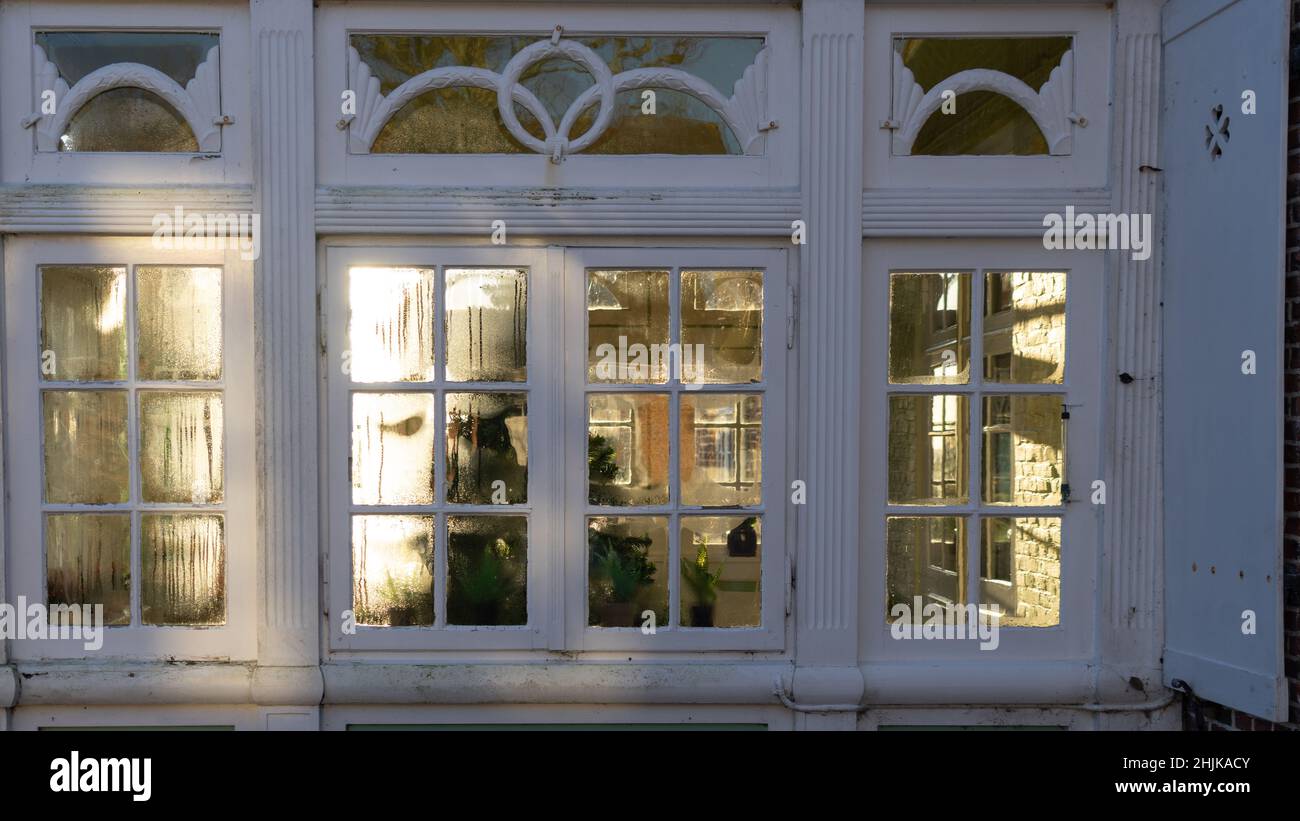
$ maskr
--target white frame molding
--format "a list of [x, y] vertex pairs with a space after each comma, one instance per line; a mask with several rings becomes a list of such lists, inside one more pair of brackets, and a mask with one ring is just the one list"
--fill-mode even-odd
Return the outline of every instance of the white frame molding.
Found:
[[[1110, 124], [1113, 23], [1111, 11], [1099, 5], [1051, 5], [1047, 4], [934, 6], [869, 3], [866, 8], [866, 90], [864, 156], [865, 186], [872, 189], [999, 189], [1011, 183], [1016, 188], [1090, 188], [1106, 186]], [[1043, 130], [1052, 152], [1045, 156], [910, 156], [911, 141], [924, 123], [922, 114], [937, 107], [944, 89], [956, 91], [989, 90], [1005, 94], [1026, 109]], [[1073, 46], [1040, 93], [1010, 76], [989, 70], [960, 72], [923, 95], [895, 55], [895, 37], [1050, 36], [1072, 35]]]
[[[796, 184], [799, 165], [797, 12], [781, 7], [729, 8], [679, 8], [674, 15], [670, 33], [682, 35], [756, 35], [768, 39], [760, 63], [752, 67], [756, 81], [765, 63], [768, 81], [748, 83], [756, 95], [761, 88], [767, 104], [758, 108], [750, 91], [738, 87], [730, 98], [698, 81], [657, 69], [626, 72], [614, 78], [602, 62], [565, 45], [565, 49], [586, 59], [597, 77], [594, 87], [574, 103], [544, 144], [528, 134], [526, 142], [537, 155], [375, 155], [354, 153], [377, 135], [382, 119], [366, 114], [364, 126], [354, 120], [336, 129], [342, 90], [364, 81], [366, 90], [356, 89], [359, 114], [365, 105], [392, 106], [376, 100], [377, 82], [351, 63], [348, 36], [353, 31], [397, 31], [415, 33], [535, 33], [539, 41], [519, 52], [503, 75], [459, 69], [425, 73], [407, 81], [411, 92], [445, 84], [466, 84], [498, 90], [498, 102], [516, 98], [531, 109], [536, 106], [509, 77], [557, 45], [551, 39], [557, 25], [568, 39], [590, 33], [663, 34], [665, 22], [656, 10], [597, 5], [563, 9], [524, 5], [439, 4], [435, 28], [426, 9], [399, 5], [323, 5], [316, 14], [317, 107], [323, 114], [316, 128], [321, 185], [400, 185], [411, 179], [437, 180], [441, 186], [478, 188], [605, 187], [614, 178], [627, 187], [661, 187], [665, 179], [677, 180], [676, 187], [782, 187]], [[736, 134], [743, 146], [762, 153], [737, 156], [587, 155], [578, 152], [599, 134], [600, 122], [570, 144], [564, 136], [590, 96], [612, 95], [616, 87], [638, 88], [651, 81], [697, 95], [741, 124], [758, 119], [778, 124], [757, 140], [748, 128]], [[408, 97], [400, 87], [387, 97], [395, 103]]]
[[[131, 5], [131, 20], [148, 20], [148, 25], [123, 25], [123, 11], [113, 4], [93, 2], [43, 3], [38, 0], [15, 0], [0, 8], [0, 68], [8, 88], [30, 90], [0, 97], [0, 153], [4, 181], [50, 184], [153, 184], [162, 179], [173, 185], [248, 183], [252, 181], [252, 87], [248, 3], [222, 0], [196, 5], [152, 1]], [[35, 31], [61, 30], [182, 31], [217, 32], [220, 47], [185, 89], [149, 67], [129, 63], [103, 67], [62, 93], [56, 88], [56, 115], [33, 119], [40, 110], [40, 98], [48, 63], [34, 41]], [[65, 123], [88, 98], [121, 84], [142, 87], [161, 95], [189, 121], [201, 152], [57, 152], [58, 122]]]
[[[785, 640], [787, 591], [783, 576], [790, 543], [786, 523], [788, 477], [785, 434], [789, 419], [784, 405], [792, 358], [785, 342], [788, 266], [786, 252], [778, 249], [643, 246], [632, 248], [565, 248], [564, 253], [564, 385], [563, 411], [566, 486], [563, 525], [565, 550], [565, 649], [581, 651], [676, 651], [783, 650]], [[760, 269], [764, 270], [763, 383], [717, 386], [717, 393], [754, 392], [764, 395], [761, 505], [752, 510], [763, 517], [761, 557], [761, 626], [756, 628], [660, 628], [654, 635], [644, 635], [639, 628], [588, 627], [588, 481], [587, 450], [588, 419], [586, 274], [589, 268], [667, 268], [670, 272], [670, 315], [678, 322], [679, 269]], [[658, 506], [605, 508], [595, 515], [667, 517], [671, 532], [675, 514], [740, 515], [680, 504], [676, 487], [679, 468], [678, 415], [670, 399], [668, 435], [671, 455], [669, 462], [670, 503]], [[591, 393], [669, 393], [668, 384], [600, 384]], [[678, 552], [670, 550], [666, 571], [671, 579], [678, 578]], [[669, 582], [669, 610], [678, 610], [679, 583]], [[679, 538], [670, 532], [670, 544], [676, 544]], [[708, 389], [683, 395], [708, 393]]]
[[[376, 247], [325, 247], [327, 280], [322, 301], [327, 334], [324, 385], [325, 440], [322, 480], [328, 483], [324, 542], [329, 576], [325, 629], [331, 651], [529, 650], [545, 647], [554, 640], [548, 632], [558, 581], [553, 575], [554, 557], [563, 552], [557, 516], [561, 503], [557, 487], [546, 477], [559, 471], [562, 463], [557, 421], [560, 352], [554, 335], [539, 330], [548, 317], [559, 315], [557, 273], [549, 269], [547, 251], [538, 248], [399, 245]], [[379, 392], [391, 389], [436, 393], [435, 408], [444, 409], [446, 393], [470, 391], [521, 392], [529, 395], [528, 502], [501, 506], [461, 505], [442, 502], [446, 475], [443, 413], [437, 413], [434, 456], [435, 500], [439, 522], [436, 549], [441, 567], [447, 554], [446, 515], [524, 515], [528, 518], [527, 579], [527, 625], [504, 627], [357, 627], [355, 635], [343, 633], [340, 613], [352, 607], [351, 514], [405, 512], [401, 507], [353, 511], [350, 474], [352, 424], [349, 398], [352, 393]], [[341, 372], [342, 356], [346, 349], [348, 315], [347, 270], [354, 266], [399, 266], [436, 267], [441, 281], [444, 267], [520, 267], [528, 270], [527, 381], [514, 383], [451, 382], [440, 375], [430, 384], [353, 382]], [[435, 306], [436, 350], [440, 364], [446, 361], [443, 288], [439, 281]], [[439, 578], [438, 599], [446, 596], [446, 578]]]
[[[28, 119], [36, 131], [38, 151], [57, 152], [60, 136], [82, 107], [99, 94], [117, 88], [130, 87], [152, 92], [174, 108], [183, 118], [195, 137], [200, 152], [220, 152], [221, 128], [225, 123], [220, 111], [220, 65], [219, 46], [212, 47], [196, 70], [194, 77], [183, 87], [156, 68], [133, 62], [115, 63], [100, 67], [80, 79], [70, 89], [40, 45], [33, 44], [33, 69], [36, 79], [34, 112]], [[39, 113], [44, 89], [54, 91], [57, 103], [55, 113], [45, 115]]]
[[[139, 265], [214, 265], [223, 268], [223, 376], [220, 382], [225, 414], [225, 453], [226, 625], [219, 627], [107, 627], [103, 646], [95, 658], [143, 660], [171, 657], [190, 659], [250, 660], [256, 657], [257, 589], [255, 538], [257, 482], [254, 460], [253, 345], [246, 328], [253, 315], [251, 263], [240, 259], [239, 251], [159, 250], [146, 238], [80, 238], [75, 242], [53, 237], [7, 241], [5, 248], [5, 335], [6, 357], [5, 392], [8, 475], [18, 466], [35, 466], [39, 477], [43, 466], [40, 399], [37, 266], [65, 264], [114, 264], [127, 266], [129, 277]], [[25, 596], [29, 602], [45, 602], [45, 569], [43, 545], [42, 481], [30, 481], [11, 486], [10, 537], [10, 566], [7, 594]], [[87, 652], [78, 641], [49, 640], [14, 642], [12, 656], [20, 661], [87, 658]], [[176, 383], [182, 391], [192, 383]]]
[[[858, 609], [864, 626], [861, 651], [865, 666], [877, 662], [956, 661], [1027, 662], [1074, 661], [1090, 658], [1094, 650], [1093, 620], [1099, 617], [1096, 570], [1101, 549], [1102, 506], [1089, 504], [1087, 489], [1100, 474], [1106, 409], [1099, 379], [1107, 340], [1102, 302], [1106, 251], [1048, 251], [1032, 240], [1005, 239], [936, 241], [896, 239], [864, 243], [864, 312], [874, 319], [864, 323], [864, 430], [862, 470], [865, 500], [861, 512], [861, 532], [867, 533]], [[908, 394], [1062, 394], [1071, 412], [1065, 440], [1066, 460], [1062, 479], [1073, 489], [1069, 502], [1046, 509], [980, 504], [982, 438], [973, 422], [969, 429], [967, 458], [969, 502], [955, 505], [887, 506], [887, 368], [890, 272], [972, 271], [971, 312], [982, 311], [982, 277], [977, 274], [985, 269], [1000, 271], [1066, 271], [1066, 364], [1061, 384], [993, 384], [897, 385], [898, 392]], [[970, 516], [981, 510], [999, 515], [1062, 517], [1060, 623], [1048, 628], [1001, 627], [997, 649], [982, 652], [978, 641], [893, 640], [885, 617], [886, 516]], [[978, 589], [979, 530], [967, 524], [965, 548], [968, 574], [973, 574], [972, 597]], [[971, 374], [982, 365], [982, 339], [972, 336], [970, 354]], [[967, 411], [973, 421], [979, 419], [978, 402], [971, 401]]]

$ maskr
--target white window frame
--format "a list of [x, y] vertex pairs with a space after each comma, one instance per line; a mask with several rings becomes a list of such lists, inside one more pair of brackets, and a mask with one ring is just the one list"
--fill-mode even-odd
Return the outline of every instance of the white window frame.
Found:
[[[927, 240], [870, 240], [864, 243], [864, 332], [863, 411], [865, 416], [862, 483], [865, 493], [861, 526], [866, 537], [859, 603], [865, 661], [1058, 660], [1086, 658], [1092, 652], [1094, 622], [1102, 615], [1096, 598], [1103, 506], [1090, 503], [1092, 481], [1101, 478], [1102, 435], [1108, 407], [1099, 376], [1108, 345], [1103, 302], [1105, 251], [1047, 251], [1037, 239]], [[982, 361], [982, 338], [972, 332], [969, 357], [971, 381], [961, 385], [896, 385], [897, 392], [912, 394], [964, 394], [972, 398], [968, 403], [967, 503], [948, 505], [888, 505], [888, 407], [889, 277], [891, 272], [972, 271], [971, 311], [983, 311], [983, 271], [1064, 271], [1066, 275], [1066, 360], [1063, 381], [1058, 384], [975, 384]], [[968, 601], [980, 598], [980, 530], [972, 514], [983, 509], [986, 517], [1005, 506], [1008, 516], [1062, 516], [1060, 624], [1052, 627], [1000, 627], [1000, 643], [995, 652], [981, 651], [979, 641], [893, 640], [886, 617], [886, 516], [964, 516]], [[1072, 416], [1066, 424], [1064, 481], [1071, 485], [1070, 499], [1061, 505], [1037, 509], [1025, 506], [981, 504], [982, 442], [978, 396], [992, 394], [1045, 394], [1063, 394]]]
[[[789, 258], [785, 250], [742, 248], [558, 248], [373, 243], [325, 246], [327, 355], [323, 376], [326, 468], [322, 473], [328, 582], [326, 627], [330, 652], [340, 655], [398, 652], [558, 650], [569, 651], [778, 651], [784, 648], [788, 592], [784, 572], [789, 538], [785, 507], [787, 431], [786, 390], [792, 357], [784, 338]], [[357, 627], [354, 634], [344, 633], [341, 614], [352, 607], [351, 496], [349, 463], [351, 427], [347, 396], [351, 390], [381, 390], [385, 384], [352, 383], [342, 371], [342, 353], [347, 347], [346, 271], [353, 265], [484, 265], [529, 267], [528, 381], [516, 384], [529, 390], [529, 502], [500, 511], [529, 513], [527, 626]], [[643, 635], [639, 628], [587, 628], [587, 464], [585, 268], [589, 267], [653, 267], [761, 268], [765, 271], [764, 383], [736, 386], [737, 391], [764, 392], [762, 596], [762, 626], [755, 628], [696, 628]], [[437, 493], [441, 493], [445, 472], [440, 434], [435, 464]], [[657, 508], [627, 508], [626, 514], [662, 515]], [[627, 386], [627, 392], [667, 390], [666, 386]], [[446, 383], [446, 391], [466, 390], [477, 383]], [[446, 542], [440, 535], [436, 550], [446, 552]], [[671, 439], [678, 428], [670, 413]]]
[[[325, 541], [328, 567], [327, 630], [330, 651], [525, 650], [544, 648], [553, 642], [550, 614], [555, 586], [552, 557], [559, 553], [559, 492], [544, 466], [562, 464], [556, 416], [559, 408], [557, 335], [538, 326], [557, 315], [559, 295], [544, 248], [405, 245], [386, 244], [382, 247], [326, 246], [326, 283], [322, 300], [328, 334], [326, 345], [324, 423]], [[528, 269], [528, 311], [526, 344], [527, 381], [512, 383], [450, 382], [440, 377], [422, 390], [438, 394], [437, 408], [445, 407], [445, 393], [479, 390], [526, 392], [529, 396], [529, 462], [527, 503], [495, 506], [445, 504], [445, 436], [440, 425], [435, 441], [435, 504], [440, 521], [435, 549], [443, 565], [447, 552], [445, 518], [448, 511], [485, 515], [528, 515], [527, 581], [527, 622], [524, 626], [356, 627], [356, 633], [344, 633], [342, 613], [352, 608], [351, 514], [364, 506], [352, 504], [350, 468], [352, 428], [349, 393], [379, 391], [390, 385], [412, 388], [414, 383], [354, 383], [343, 371], [343, 354], [348, 348], [347, 272], [352, 266], [437, 266], [440, 281], [443, 266], [519, 267]], [[435, 303], [438, 362], [446, 359], [441, 280]], [[407, 508], [383, 505], [375, 513], [401, 513]], [[438, 597], [446, 596], [446, 579], [439, 579]]]
[[[125, 7], [110, 2], [46, 3], [21, 0], [0, 5], [0, 72], [9, 93], [0, 98], [0, 143], [3, 147], [3, 179], [39, 183], [129, 184], [134, 183], [208, 184], [245, 183], [252, 181], [251, 100], [252, 77], [247, 3], [220, 0], [195, 6], [153, 2]], [[54, 152], [37, 150], [34, 126], [26, 129], [21, 123], [33, 114], [39, 96], [33, 54], [36, 31], [57, 30], [200, 31], [219, 33], [221, 109], [233, 122], [222, 127], [220, 152]], [[148, 20], [148, 25], [123, 25], [124, 16], [132, 21]]]
[[[151, 238], [55, 238], [9, 239], [5, 244], [5, 340], [6, 476], [27, 476], [30, 480], [9, 483], [9, 598], [25, 596], [28, 602], [46, 602], [43, 519], [43, 476], [38, 266], [84, 264], [125, 265], [131, 278], [137, 265], [221, 266], [223, 270], [223, 377], [219, 384], [224, 397], [225, 456], [226, 624], [218, 627], [148, 626], [105, 628], [103, 647], [94, 656], [139, 659], [177, 658], [242, 660], [256, 658], [257, 566], [254, 363], [253, 341], [248, 329], [253, 322], [252, 263], [241, 259], [239, 250], [163, 250], [154, 248]], [[11, 643], [15, 660], [84, 659], [91, 655], [78, 640], [30, 640]], [[129, 442], [131, 465], [138, 464], [136, 435]], [[139, 578], [133, 574], [133, 595], [139, 596]], [[134, 317], [135, 305], [128, 305], [128, 316]]]
[[[427, 8], [369, 4], [328, 6], [316, 11], [316, 89], [318, 178], [321, 185], [404, 185], [415, 179], [437, 181], [436, 187], [607, 187], [613, 179], [621, 186], [661, 187], [666, 179], [681, 187], [773, 187], [798, 185], [799, 164], [799, 19], [796, 10], [777, 8], [681, 8], [674, 11], [671, 31], [664, 28], [663, 9], [598, 7], [486, 7], [482, 4], [439, 5], [435, 16]], [[762, 156], [589, 155], [576, 152], [557, 165], [543, 154], [370, 155], [349, 153], [347, 128], [340, 129], [342, 91], [348, 88], [348, 41], [350, 31], [467, 34], [535, 33], [538, 40], [548, 39], [558, 24], [568, 39], [592, 34], [761, 35], [768, 39], [766, 117], [779, 125], [767, 132]], [[719, 89], [729, 97], [733, 89]]]
[[[566, 551], [565, 608], [567, 647], [581, 651], [672, 651], [781, 650], [786, 632], [786, 558], [791, 539], [787, 530], [787, 493], [793, 477], [787, 476], [788, 427], [792, 425], [785, 404], [793, 358], [785, 339], [790, 257], [784, 249], [709, 248], [587, 248], [565, 249], [565, 427], [566, 479], [564, 526]], [[764, 269], [763, 383], [719, 387], [719, 392], [761, 392], [763, 396], [762, 471], [761, 507], [752, 509], [763, 516], [761, 556], [761, 626], [754, 628], [689, 628], [672, 630], [658, 624], [656, 634], [646, 635], [638, 628], [608, 628], [587, 626], [588, 516], [587, 413], [587, 318], [584, 300], [588, 268], [670, 268], [671, 322], [677, 323], [680, 269]], [[610, 509], [604, 515], [649, 515], [669, 517], [670, 544], [676, 545], [680, 536], [673, 527], [673, 512], [708, 514], [711, 509], [677, 504], [679, 424], [675, 403], [669, 410], [669, 480], [672, 494], [668, 505]], [[669, 608], [675, 613], [679, 607], [679, 550], [669, 552]], [[602, 390], [621, 393], [666, 392], [667, 385], [601, 385]]]
[[[1107, 184], [1110, 136], [1112, 12], [1103, 6], [1067, 6], [1027, 5], [988, 7], [983, 5], [910, 7], [868, 5], [866, 9], [864, 168], [866, 188], [941, 189], [1071, 188], [1103, 187]], [[1021, 156], [971, 155], [949, 156], [897, 156], [891, 151], [894, 131], [881, 125], [892, 117], [894, 92], [894, 38], [899, 37], [1015, 37], [1072, 35], [1073, 39], [1073, 110], [1086, 118], [1087, 124], [1072, 123], [1071, 151], [1066, 155]]]

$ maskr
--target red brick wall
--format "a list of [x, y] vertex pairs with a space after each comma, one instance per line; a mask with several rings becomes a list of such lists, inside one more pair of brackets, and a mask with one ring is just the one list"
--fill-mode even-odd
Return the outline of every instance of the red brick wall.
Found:
[[1285, 669], [1289, 685], [1290, 714], [1288, 723], [1275, 724], [1208, 701], [1183, 705], [1186, 729], [1237, 730], [1300, 729], [1300, 0], [1292, 8], [1287, 179], [1287, 221], [1285, 333], [1285, 396], [1284, 400], [1285, 438], [1284, 450], [1286, 527], [1283, 541], [1284, 561], [1284, 641]]

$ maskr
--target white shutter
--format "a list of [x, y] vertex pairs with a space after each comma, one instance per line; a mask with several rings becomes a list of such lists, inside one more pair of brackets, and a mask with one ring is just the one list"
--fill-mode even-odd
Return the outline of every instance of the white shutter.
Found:
[[[1164, 97], [1161, 121], [1164, 180], [1164, 416], [1166, 632], [1165, 681], [1183, 680], [1198, 696], [1272, 720], [1285, 720], [1286, 700], [1282, 645], [1282, 458], [1285, 163], [1287, 116], [1286, 88], [1289, 20], [1288, 0], [1174, 0], [1164, 7]], [[1245, 92], [1253, 92], [1255, 113], [1243, 111]], [[1247, 351], [1253, 352], [1255, 374], [1243, 373]], [[1254, 633], [1243, 630], [1252, 612]]]

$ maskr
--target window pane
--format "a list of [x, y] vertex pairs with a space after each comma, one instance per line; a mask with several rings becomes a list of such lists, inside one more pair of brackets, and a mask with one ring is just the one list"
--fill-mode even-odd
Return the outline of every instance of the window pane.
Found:
[[89, 605], [103, 604], [104, 625], [129, 625], [131, 618], [130, 570], [131, 566], [131, 529], [130, 514], [50, 514], [46, 516], [47, 604]]
[[214, 267], [184, 267], [142, 266], [137, 268], [137, 336], [138, 378], [144, 380], [179, 380], [208, 381], [221, 379], [222, 370], [222, 270]]
[[998, 584], [982, 580], [983, 595], [1002, 608], [1003, 615], [999, 623], [1004, 627], [1051, 627], [1060, 623], [1061, 537], [1061, 519], [1057, 517], [1009, 517], [987, 519], [981, 541], [981, 551], [987, 557], [1001, 549], [1009, 550], [1009, 584]]
[[125, 391], [45, 391], [42, 395], [44, 429], [45, 502], [53, 503], [111, 504], [128, 502], [130, 497], [127, 439], [127, 395]]
[[[506, 130], [497, 112], [495, 93], [485, 89], [456, 87], [429, 91], [404, 106], [380, 132], [371, 150], [376, 153], [515, 153], [526, 151]], [[640, 88], [616, 94], [611, 126], [586, 152], [596, 154], [740, 154], [745, 152], [720, 115], [692, 96], [673, 89], [658, 88], [654, 115], [644, 113]], [[430, 68], [469, 65], [500, 73], [515, 54], [538, 39], [531, 35], [412, 35], [354, 33], [349, 41], [380, 82], [381, 93], [388, 94], [404, 81]], [[680, 69], [709, 82], [727, 98], [763, 47], [762, 37], [589, 37], [571, 37], [595, 51], [613, 72], [660, 67]], [[547, 59], [524, 70], [520, 84], [537, 96], [557, 124], [570, 104], [593, 83], [587, 69], [568, 59]], [[574, 139], [587, 131], [596, 111], [594, 105], [579, 116], [570, 134]], [[535, 119], [516, 105], [523, 127], [539, 139], [544, 133]]]
[[87, 152], [179, 152], [198, 153], [199, 146], [189, 125], [178, 111], [161, 97], [148, 90], [131, 87], [119, 87], [100, 93], [86, 103], [72, 117], [58, 143], [60, 151]]
[[527, 519], [523, 517], [488, 516], [448, 516], [448, 580], [447, 621], [454, 625], [524, 625], [527, 621]]
[[669, 399], [666, 394], [590, 394], [589, 403], [589, 502], [594, 505], [659, 505], [668, 503], [669, 443], [668, 427]]
[[145, 502], [208, 504], [221, 502], [224, 496], [223, 413], [223, 395], [213, 392], [142, 392], [140, 396], [140, 470], [142, 497]]
[[897, 273], [890, 276], [889, 377], [890, 383], [933, 384], [969, 382], [970, 295], [971, 275], [966, 273]]
[[593, 270], [588, 272], [586, 291], [588, 334], [588, 381], [593, 382], [665, 383], [668, 377], [669, 309], [669, 271], [617, 270]]
[[762, 381], [763, 275], [761, 271], [682, 271], [681, 306], [682, 381], [691, 382], [738, 384]]
[[710, 517], [682, 516], [680, 533], [681, 611], [682, 625], [690, 627], [758, 627], [761, 622], [761, 520], [757, 517]]
[[41, 370], [43, 379], [76, 381], [123, 380], [127, 377], [125, 314], [127, 284], [125, 267], [86, 266], [44, 266], [40, 267], [41, 287]]
[[431, 516], [368, 515], [352, 517], [353, 593], [352, 605], [357, 624], [379, 626], [434, 625], [435, 519]]
[[722, 506], [758, 505], [761, 501], [761, 396], [741, 394], [681, 394], [680, 431], [681, 463], [680, 467], [681, 503], [689, 505]]
[[1062, 397], [1053, 395], [988, 395], [983, 400], [984, 453], [983, 492], [985, 502], [1025, 505], [1053, 505], [1062, 503], [1063, 457]]
[[[986, 358], [986, 380], [1007, 383], [1046, 383], [1059, 384], [1063, 381], [1066, 325], [1066, 275], [1062, 273], [1034, 272], [988, 273], [985, 293], [1005, 299], [1006, 308], [986, 317], [984, 328], [984, 350]], [[1002, 367], [1001, 358], [1007, 361]]]
[[432, 504], [434, 497], [435, 402], [433, 393], [355, 393], [352, 398], [352, 450], [351, 467], [353, 503], [364, 505], [395, 505]]
[[522, 503], [527, 501], [528, 416], [526, 395], [493, 393], [449, 393], [446, 398], [447, 422], [447, 502], [468, 504], [491, 504]]
[[349, 351], [348, 370], [354, 382], [432, 381], [435, 377], [435, 306], [436, 270], [432, 268], [388, 267], [354, 267], [349, 270]]
[[589, 567], [588, 572], [588, 625], [607, 627], [638, 627], [648, 620], [641, 615], [646, 610], [654, 611], [654, 625], [661, 628], [668, 625], [669, 550], [668, 521], [666, 517], [591, 517], [588, 522]]
[[[1071, 37], [1021, 37], [1017, 38], [895, 38], [895, 48], [921, 88], [926, 92], [959, 72], [970, 69], [996, 70], [1020, 79], [1036, 91], [1040, 90], [1071, 46]], [[975, 91], [956, 95], [954, 113], [934, 112], [920, 130], [911, 151], [912, 155], [1040, 155], [1048, 153], [1048, 147], [1040, 130], [1025, 110], [1004, 95], [986, 91]]]
[[145, 513], [141, 515], [141, 566], [143, 578], [141, 589], [142, 622], [147, 625], [220, 625], [225, 623], [225, 551], [223, 518], [219, 515]]
[[446, 328], [448, 355], [447, 378], [452, 381], [526, 381], [527, 272], [520, 269], [491, 269], [449, 268], [446, 272]]
[[935, 395], [897, 395], [889, 397], [889, 502], [896, 504], [923, 503], [950, 504], [965, 501], [967, 497], [966, 465], [968, 420], [966, 396], [939, 394]]
[[894, 612], [895, 606], [906, 606], [904, 621], [920, 620], [924, 614], [916, 612], [918, 596], [922, 607], [928, 604], [966, 604], [966, 588], [964, 519], [956, 517], [888, 517], [887, 522], [887, 554], [886, 563], [887, 597], [887, 620], [891, 622], [897, 618]]

